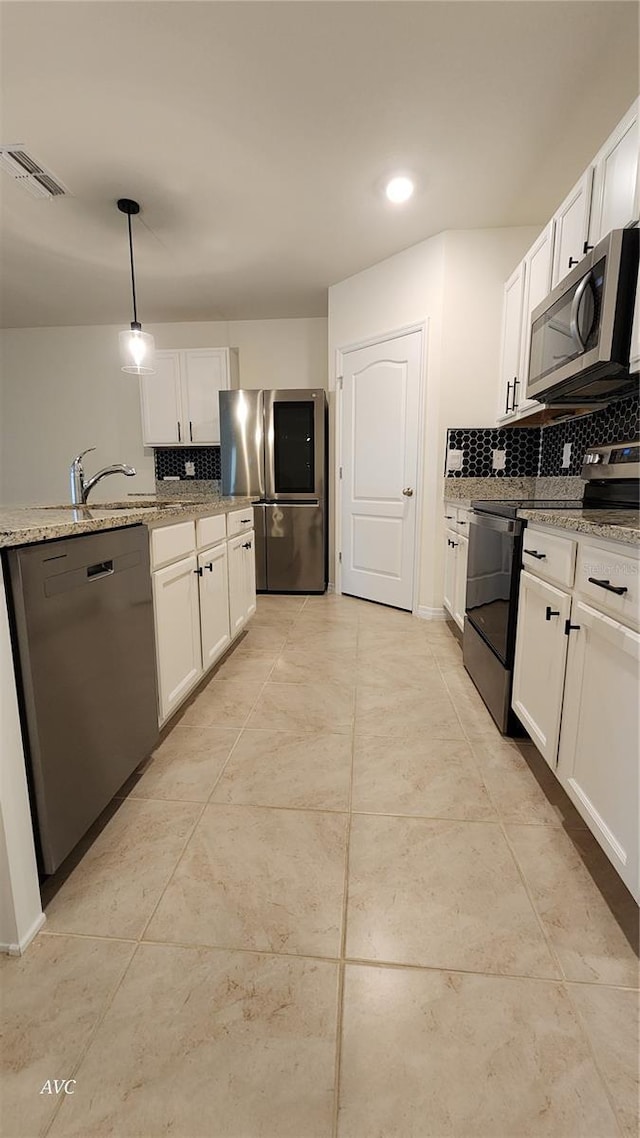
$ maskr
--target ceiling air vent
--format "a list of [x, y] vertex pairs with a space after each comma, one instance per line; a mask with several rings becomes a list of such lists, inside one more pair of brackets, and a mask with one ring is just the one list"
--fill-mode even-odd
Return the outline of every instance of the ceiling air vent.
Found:
[[25, 151], [21, 145], [17, 144], [13, 146], [0, 146], [0, 167], [29, 192], [34, 196], [49, 199], [71, 193], [52, 173], [32, 158], [30, 154]]

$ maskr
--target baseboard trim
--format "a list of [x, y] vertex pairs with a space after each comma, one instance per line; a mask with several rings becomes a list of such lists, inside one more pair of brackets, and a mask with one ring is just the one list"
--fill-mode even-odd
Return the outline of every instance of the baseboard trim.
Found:
[[14, 956], [21, 956], [46, 922], [46, 917], [44, 913], [40, 913], [28, 931], [18, 943], [0, 943], [0, 952]]
[[335, 587], [333, 582], [329, 581], [327, 584], [326, 593], [331, 594], [335, 592]]
[[418, 606], [415, 615], [421, 619], [431, 621], [443, 621], [447, 620], [447, 613], [443, 607], [438, 607]]

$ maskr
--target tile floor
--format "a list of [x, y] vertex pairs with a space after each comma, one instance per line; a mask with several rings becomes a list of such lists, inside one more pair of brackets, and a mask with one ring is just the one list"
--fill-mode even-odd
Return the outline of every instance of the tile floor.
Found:
[[[5, 1073], [0, 1117], [3, 1138], [165, 1138], [619, 1138], [637, 1135], [638, 969], [634, 946], [638, 910], [533, 746], [501, 740], [462, 667], [460, 649], [449, 628], [357, 600], [329, 598], [264, 597], [246, 636], [187, 707], [47, 907], [47, 925], [22, 959], [2, 959]], [[74, 1093], [57, 1098], [38, 1093], [47, 1079], [75, 1079]]]

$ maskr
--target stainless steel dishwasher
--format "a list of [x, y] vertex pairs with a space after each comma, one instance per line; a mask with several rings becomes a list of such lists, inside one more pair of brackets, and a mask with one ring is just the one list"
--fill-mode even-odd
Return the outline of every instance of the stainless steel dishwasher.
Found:
[[18, 548], [8, 552], [16, 649], [19, 662], [19, 684], [32, 804], [37, 826], [41, 866], [46, 875], [56, 870], [139, 763], [150, 753], [158, 738], [158, 722], [153, 611], [147, 528], [134, 526]]

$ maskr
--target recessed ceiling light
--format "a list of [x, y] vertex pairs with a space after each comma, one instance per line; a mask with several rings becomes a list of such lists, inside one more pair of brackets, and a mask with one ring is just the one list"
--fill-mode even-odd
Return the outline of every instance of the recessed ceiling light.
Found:
[[405, 176], [396, 176], [389, 181], [386, 187], [386, 196], [392, 202], [397, 204], [406, 202], [412, 196], [414, 189], [414, 184], [412, 180]]

